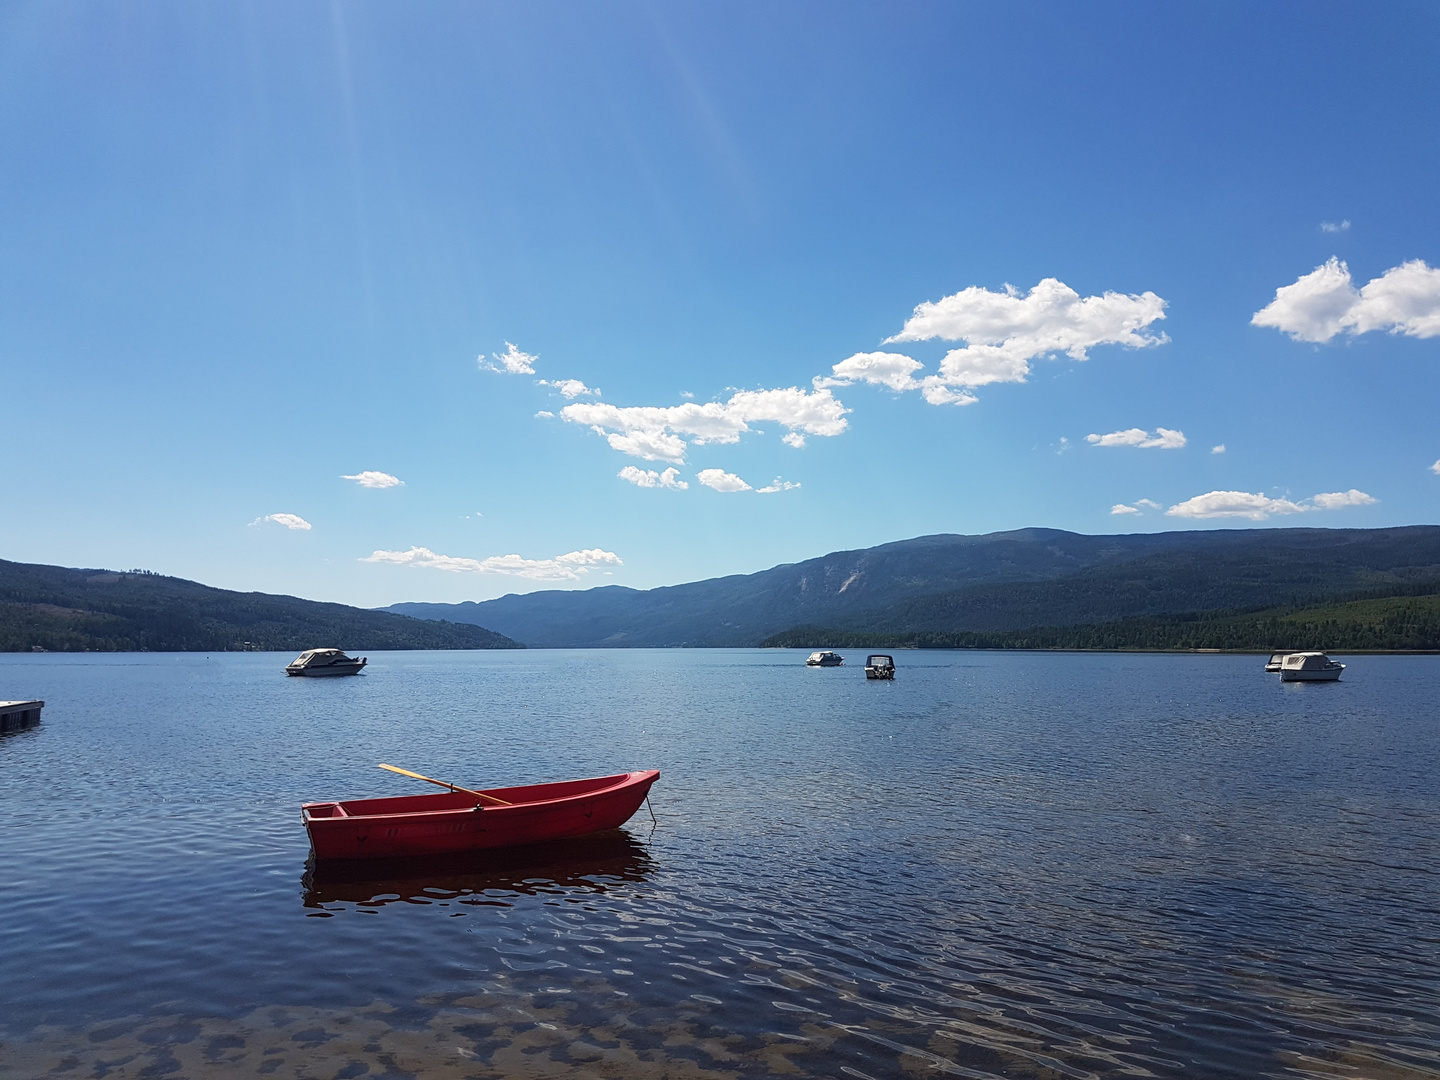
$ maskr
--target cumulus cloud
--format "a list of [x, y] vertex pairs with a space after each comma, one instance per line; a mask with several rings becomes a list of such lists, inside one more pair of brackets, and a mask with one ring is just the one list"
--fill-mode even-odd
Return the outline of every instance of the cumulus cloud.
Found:
[[1187, 440], [1181, 431], [1157, 427], [1154, 435], [1143, 429], [1135, 428], [1104, 434], [1087, 434], [1086, 441], [1093, 445], [1102, 447], [1127, 446], [1142, 448], [1176, 449], [1185, 447]]
[[757, 489], [759, 494], [765, 494], [776, 493], [790, 490], [799, 489], [802, 485], [797, 482], [784, 481], [781, 477], [776, 477], [772, 483], [764, 487]]
[[274, 523], [294, 531], [308, 531], [312, 529], [312, 524], [297, 515], [286, 513], [277, 513], [263, 516], [254, 520], [250, 525], [259, 525], [265, 523]]
[[689, 403], [666, 407], [645, 406], [621, 407], [598, 402], [569, 404], [560, 411], [564, 420], [587, 425], [607, 439], [612, 448], [641, 459], [683, 464], [688, 445], [738, 442], [742, 434], [752, 432], [751, 422], [775, 421], [803, 439], [803, 435], [835, 436], [847, 429], [846, 409], [825, 387], [811, 392], [792, 387], [779, 389], [735, 392], [727, 402]]
[[1121, 503], [1122, 504], [1114, 504], [1109, 513], [1113, 515], [1123, 515], [1140, 514], [1139, 508]]
[[1277, 288], [1275, 300], [1252, 316], [1252, 325], [1277, 329], [1298, 340], [1323, 344], [1343, 332], [1353, 336], [1378, 330], [1420, 338], [1440, 337], [1440, 269], [1431, 268], [1422, 260], [1413, 260], [1392, 268], [1357, 290], [1354, 285], [1346, 262], [1334, 257], [1290, 285]]
[[995, 383], [1025, 381], [1035, 358], [1062, 353], [1079, 362], [1088, 359], [1088, 350], [1097, 345], [1118, 344], [1136, 348], [1161, 344], [1169, 338], [1143, 332], [1151, 323], [1164, 318], [1165, 301], [1151, 291], [1136, 296], [1111, 292], [1085, 298], [1057, 279], [1045, 278], [1026, 294], [1008, 285], [999, 293], [975, 285], [940, 300], [919, 304], [900, 332], [884, 343], [934, 340], [965, 341], [964, 347], [948, 351], [936, 374], [915, 378], [920, 364], [898, 353], [860, 353], [834, 366], [831, 385], [852, 381], [876, 382], [897, 389], [919, 389], [932, 404], [969, 404], [976, 399], [968, 390]]
[[1430, 471], [1440, 476], [1440, 460], [1438, 460], [1430, 467]]
[[1226, 445], [1222, 443], [1216, 445], [1211, 448], [1211, 454], [1224, 454], [1226, 451]]
[[535, 413], [535, 418], [546, 419], [554, 418], [555, 414], [552, 412], [544, 410], [540, 410]]
[[921, 384], [914, 377], [914, 373], [923, 368], [923, 364], [903, 354], [884, 352], [857, 353], [832, 366], [832, 377], [817, 376], [812, 383], [818, 388], [846, 386], [858, 381], [885, 386], [899, 392], [919, 389]]
[[482, 370], [488, 370], [511, 374], [535, 374], [535, 363], [539, 356], [522, 352], [516, 345], [507, 341], [505, 353], [492, 355], [493, 363], [482, 353], [478, 359], [478, 363]]
[[462, 573], [499, 574], [540, 581], [556, 581], [577, 580], [594, 567], [623, 564], [618, 555], [598, 548], [575, 551], [549, 559], [526, 559], [516, 554], [493, 556], [480, 560], [438, 554], [425, 547], [413, 547], [406, 551], [391, 551], [377, 550], [359, 561], [411, 566]]
[[677, 490], [687, 490], [689, 485], [686, 481], [678, 479], [679, 473], [675, 467], [666, 468], [662, 473], [652, 470], [643, 470], [635, 466], [626, 466], [619, 471], [618, 476], [642, 488], [665, 488]]
[[1351, 228], [1351, 224], [1350, 220], [1346, 219], [1338, 223], [1330, 222], [1322, 222], [1320, 226], [1321, 231], [1328, 233], [1339, 233], [1347, 231]]
[[1353, 506], [1371, 505], [1379, 501], [1355, 488], [1345, 492], [1323, 493], [1299, 502], [1281, 498], [1271, 498], [1261, 494], [1233, 491], [1213, 491], [1171, 506], [1165, 513], [1169, 516], [1197, 519], [1222, 518], [1242, 518], [1258, 521], [1274, 516], [1337, 509]]
[[1323, 493], [1313, 496], [1309, 502], [1314, 509], [1323, 510], [1334, 510], [1352, 506], [1374, 505], [1378, 500], [1367, 494], [1356, 489], [1351, 489], [1345, 492]]
[[379, 471], [367, 470], [353, 475], [342, 475], [342, 479], [353, 480], [364, 488], [383, 489], [398, 486], [404, 486], [404, 482], [393, 475]]
[[548, 380], [540, 379], [537, 384], [555, 389], [568, 400], [583, 396], [601, 396], [601, 390], [586, 386], [581, 380], [574, 379]]
[[717, 468], [711, 468], [700, 471], [697, 475], [698, 482], [719, 492], [730, 493], [752, 490], [751, 486], [738, 476]]

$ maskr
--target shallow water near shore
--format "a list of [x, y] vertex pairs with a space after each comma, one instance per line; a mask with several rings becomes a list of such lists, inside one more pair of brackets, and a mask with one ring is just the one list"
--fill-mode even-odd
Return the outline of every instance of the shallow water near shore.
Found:
[[[1354, 657], [1340, 684], [1282, 685], [1252, 656], [900, 652], [895, 683], [866, 682], [854, 651], [844, 669], [806, 669], [802, 652], [764, 650], [376, 654], [358, 678], [286, 679], [279, 654], [0, 655], [0, 696], [47, 700], [40, 726], [0, 736], [0, 1076], [553, 1077], [948, 1076], [1440, 1077], [1440, 657]], [[619, 834], [480, 858], [314, 867], [298, 811], [301, 801], [421, 792], [424, 786], [376, 769], [381, 760], [474, 787], [661, 768], [651, 802]]]

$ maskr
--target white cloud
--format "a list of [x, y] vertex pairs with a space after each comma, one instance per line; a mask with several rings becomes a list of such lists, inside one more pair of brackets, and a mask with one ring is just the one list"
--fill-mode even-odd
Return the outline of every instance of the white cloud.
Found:
[[1142, 333], [1151, 323], [1164, 318], [1165, 301], [1151, 291], [1136, 296], [1109, 292], [1099, 296], [1083, 297], [1055, 278], [1046, 278], [1024, 295], [1008, 284], [1001, 293], [974, 286], [940, 300], [919, 304], [900, 332], [885, 343], [939, 339], [966, 342], [964, 347], [947, 352], [936, 374], [915, 380], [914, 369], [899, 362], [910, 358], [890, 353], [859, 354], [835, 366], [835, 379], [862, 379], [901, 389], [919, 388], [932, 404], [968, 404], [976, 400], [966, 389], [1004, 382], [1025, 382], [1032, 359], [1062, 353], [1079, 362], [1088, 359], [1088, 348], [1104, 344], [1119, 344], [1136, 348], [1162, 344], [1168, 337]]
[[[612, 433], [605, 436], [612, 448], [628, 455], [650, 461], [665, 461], [683, 464], [687, 444], [677, 436], [661, 433], [634, 432], [630, 433]], [[594, 427], [598, 433], [605, 434], [598, 425]]]
[[378, 471], [368, 470], [352, 475], [342, 475], [343, 479], [356, 481], [361, 487], [376, 489], [381, 489], [399, 486], [404, 486], [404, 482], [390, 474]]
[[1093, 445], [1102, 447], [1127, 446], [1142, 448], [1176, 449], [1185, 447], [1187, 440], [1181, 431], [1157, 427], [1154, 436], [1143, 429], [1135, 428], [1109, 433], [1104, 435], [1094, 434], [1087, 435], [1086, 441]]
[[798, 489], [802, 486], [800, 483], [784, 481], [781, 477], [776, 477], [770, 485], [757, 489], [759, 494], [766, 494]]
[[1218, 444], [1212, 447], [1211, 454], [1224, 454], [1226, 451], [1226, 447], [1224, 443]]
[[955, 390], [944, 382], [942, 376], [928, 376], [922, 382], [922, 395], [929, 404], [936, 405], [954, 404], [960, 406], [975, 404], [979, 398], [965, 390]]
[[783, 443], [797, 449], [805, 448], [806, 442], [805, 436], [797, 432], [792, 431], [783, 436], [781, 440]]
[[717, 468], [712, 468], [699, 471], [697, 478], [698, 482], [719, 492], [730, 493], [752, 490], [751, 486], [738, 476]]
[[535, 374], [535, 363], [539, 356], [526, 353], [517, 348], [514, 344], [506, 341], [506, 351], [502, 354], [493, 354], [493, 362], [488, 361], [484, 354], [480, 355], [477, 362], [482, 370], [488, 370], [511, 374]]
[[1320, 226], [1321, 231], [1328, 233], [1339, 233], [1347, 231], [1351, 228], [1351, 221], [1347, 219], [1338, 223], [1328, 222], [1322, 222]]
[[1140, 514], [1144, 511], [1140, 508], [1161, 509], [1161, 504], [1147, 498], [1140, 498], [1132, 505], [1122, 503], [1113, 505], [1110, 511], [1111, 515], [1121, 515]]
[[582, 396], [601, 396], [600, 390], [586, 386], [582, 381], [576, 379], [546, 380], [538, 380], [538, 385], [547, 386], [557, 390], [567, 399], [572, 399]]
[[622, 560], [615, 554], [598, 548], [571, 552], [551, 559], [527, 559], [515, 554], [488, 557], [480, 560], [442, 555], [423, 547], [413, 547], [407, 551], [391, 551], [377, 550], [359, 561], [404, 565], [462, 573], [500, 574], [540, 581], [577, 580], [594, 567], [604, 565], [622, 565]]
[[735, 392], [727, 402], [692, 403], [666, 407], [642, 406], [625, 408], [599, 402], [569, 404], [560, 411], [564, 420], [587, 425], [607, 439], [612, 448], [640, 459], [682, 464], [689, 444], [736, 443], [742, 434], [752, 432], [751, 422], [774, 421], [789, 429], [791, 435], [835, 436], [847, 429], [846, 409], [826, 388], [809, 392], [792, 387], [769, 390]]
[[635, 466], [626, 465], [618, 474], [619, 477], [643, 488], [665, 488], [677, 490], [688, 490], [688, 482], [678, 479], [679, 473], [676, 468], [670, 467], [661, 472], [653, 470], [643, 470]]
[[1281, 498], [1270, 498], [1261, 494], [1232, 491], [1213, 491], [1190, 499], [1170, 507], [1165, 513], [1169, 516], [1198, 519], [1215, 518], [1242, 518], [1259, 521], [1272, 516], [1338, 509], [1351, 506], [1371, 505], [1379, 501], [1355, 488], [1345, 492], [1323, 493], [1299, 502]]
[[1378, 500], [1367, 494], [1356, 489], [1351, 489], [1345, 492], [1323, 493], [1315, 495], [1309, 501], [1316, 510], [1334, 510], [1352, 506], [1374, 505]]
[[252, 521], [250, 525], [259, 525], [265, 523], [274, 523], [295, 531], [308, 531], [312, 529], [312, 525], [300, 516], [286, 513], [277, 513], [263, 516]]
[[540, 410], [534, 414], [535, 418], [547, 419], [554, 418], [555, 414], [552, 412], [544, 410]]
[[1392, 268], [1357, 290], [1354, 286], [1346, 262], [1334, 257], [1290, 285], [1277, 288], [1275, 300], [1252, 316], [1252, 325], [1275, 328], [1297, 340], [1319, 343], [1327, 342], [1342, 332], [1357, 335], [1378, 330], [1420, 338], [1440, 337], [1440, 269], [1431, 268], [1423, 260], [1413, 260]]
[[1430, 467], [1430, 471], [1440, 476], [1440, 460], [1438, 460]]
[[865, 382], [885, 386], [898, 392], [920, 389], [921, 383], [913, 377], [915, 372], [923, 368], [923, 364], [903, 354], [884, 352], [856, 353], [832, 367], [833, 375], [828, 377], [818, 376], [812, 381], [816, 388], [846, 386], [856, 382]]
[[1165, 512], [1169, 516], [1200, 519], [1233, 517], [1263, 520], [1274, 514], [1289, 514], [1303, 512], [1304, 507], [1292, 501], [1283, 499], [1272, 499], [1263, 495], [1234, 491], [1213, 491], [1172, 506]]

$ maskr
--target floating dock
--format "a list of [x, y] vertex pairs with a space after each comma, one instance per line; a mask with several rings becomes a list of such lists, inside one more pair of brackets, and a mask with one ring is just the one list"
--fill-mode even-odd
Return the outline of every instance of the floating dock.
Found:
[[39, 723], [41, 711], [45, 703], [40, 700], [31, 700], [27, 701], [0, 701], [0, 733], [27, 728]]

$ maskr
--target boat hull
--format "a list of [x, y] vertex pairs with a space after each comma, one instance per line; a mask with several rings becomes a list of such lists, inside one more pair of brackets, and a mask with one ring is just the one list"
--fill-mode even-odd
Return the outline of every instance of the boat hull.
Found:
[[395, 858], [420, 855], [450, 854], [520, 846], [582, 836], [617, 828], [635, 814], [659, 775], [657, 769], [589, 779], [521, 787], [488, 789], [483, 793], [513, 805], [487, 805], [477, 810], [475, 797], [462, 792], [303, 804], [302, 815], [317, 860]]
[[351, 675], [357, 675], [366, 665], [366, 661], [361, 660], [353, 664], [335, 664], [316, 667], [294, 669], [287, 667], [286, 672], [288, 676], [313, 677], [327, 677]]
[[1280, 674], [1281, 682], [1307, 682], [1338, 681], [1344, 669], [1344, 665], [1340, 665], [1333, 669], [1307, 670], [1291, 670], [1281, 669]]

